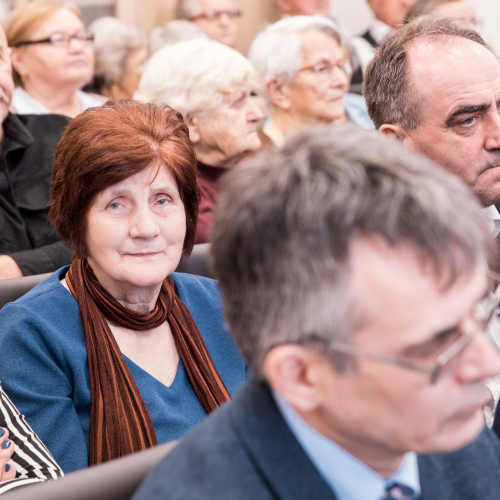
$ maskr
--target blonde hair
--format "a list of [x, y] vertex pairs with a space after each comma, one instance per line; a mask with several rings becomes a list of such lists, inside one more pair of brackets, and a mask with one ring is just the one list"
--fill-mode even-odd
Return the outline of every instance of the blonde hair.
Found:
[[[67, 9], [74, 13], [82, 21], [82, 15], [80, 10], [77, 5], [69, 2], [62, 2], [51, 0], [36, 0], [21, 5], [12, 10], [7, 19], [4, 25], [5, 33], [10, 47], [15, 47], [19, 42], [26, 41], [34, 30], [43, 22], [59, 9]], [[21, 85], [21, 77], [13, 67], [13, 77], [16, 85]]]

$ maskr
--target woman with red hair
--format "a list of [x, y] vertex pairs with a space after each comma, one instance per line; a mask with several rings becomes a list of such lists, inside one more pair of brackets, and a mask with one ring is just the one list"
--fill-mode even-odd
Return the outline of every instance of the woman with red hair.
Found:
[[167, 106], [115, 100], [102, 107], [89, 109], [71, 121], [56, 151], [50, 215], [59, 234], [74, 250], [72, 265], [61, 269], [20, 299], [0, 311], [1, 345], [9, 354], [7, 362], [0, 365], [0, 376], [5, 388], [65, 472], [110, 460], [163, 442], [175, 440], [231, 397], [245, 378], [245, 366], [228, 332], [224, 330], [219, 295], [214, 280], [174, 273], [182, 254], [190, 253], [194, 242], [199, 202], [199, 191], [196, 179], [196, 159], [182, 115]]

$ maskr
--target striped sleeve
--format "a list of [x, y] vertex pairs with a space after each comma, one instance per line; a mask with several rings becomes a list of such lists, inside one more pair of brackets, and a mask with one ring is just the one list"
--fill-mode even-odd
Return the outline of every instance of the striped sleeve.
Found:
[[31, 428], [8, 397], [3, 391], [0, 385], [0, 426], [9, 430], [9, 438], [15, 445], [15, 451], [11, 459], [18, 465], [16, 467], [17, 471], [16, 478], [11, 480], [0, 483], [0, 494], [10, 490], [19, 486], [45, 481], [49, 479], [56, 479], [64, 475], [62, 471], [48, 450]]

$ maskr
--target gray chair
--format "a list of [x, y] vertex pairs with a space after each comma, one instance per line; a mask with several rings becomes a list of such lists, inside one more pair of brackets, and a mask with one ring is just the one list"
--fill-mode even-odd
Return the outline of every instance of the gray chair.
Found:
[[214, 277], [209, 264], [209, 253], [210, 245], [209, 243], [194, 245], [191, 255], [182, 259], [175, 271], [212, 278]]
[[12, 279], [0, 280], [0, 310], [6, 303], [14, 301], [29, 291], [29, 290], [48, 277], [50, 273], [45, 274], [41, 274]]
[[126, 500], [130, 499], [142, 481], [158, 462], [178, 443], [171, 442], [162, 445], [96, 466], [71, 473], [60, 479], [43, 483], [38, 483], [17, 488], [2, 495], [2, 500], [101, 500]]

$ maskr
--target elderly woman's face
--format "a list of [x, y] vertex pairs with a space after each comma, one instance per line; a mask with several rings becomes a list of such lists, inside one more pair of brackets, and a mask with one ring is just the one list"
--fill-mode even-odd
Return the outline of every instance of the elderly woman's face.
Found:
[[[75, 90], [84, 86], [92, 78], [94, 67], [94, 58], [90, 43], [72, 38], [68, 45], [56, 46], [50, 43], [40, 43], [14, 49], [13, 58], [14, 66], [25, 82], [29, 82], [33, 85], [56, 86], [74, 86]], [[49, 38], [52, 34], [57, 33], [72, 35], [85, 33], [85, 27], [77, 15], [70, 10], [61, 8], [35, 28], [27, 40], [43, 40]]]
[[186, 218], [183, 204], [174, 178], [166, 167], [154, 164], [143, 171], [119, 183], [105, 189], [99, 193], [90, 208], [87, 218], [85, 241], [88, 261], [100, 282], [114, 297], [118, 298], [124, 289], [152, 287], [157, 287], [171, 273], [175, 270], [181, 257], [186, 230]]
[[257, 131], [257, 124], [263, 117], [262, 113], [251, 97], [251, 84], [244, 82], [237, 91], [225, 96], [223, 102], [206, 116], [200, 115], [195, 118], [196, 129], [194, 136], [190, 128], [190, 134], [199, 160], [210, 165], [223, 166], [230, 166], [240, 160], [248, 154], [259, 149], [261, 144]]
[[[318, 32], [308, 32], [301, 35], [303, 63], [301, 68], [290, 83], [285, 84], [286, 91], [289, 101], [288, 113], [292, 114], [295, 121], [308, 125], [315, 125], [323, 123], [337, 123], [345, 120], [344, 96], [348, 88], [349, 78], [337, 64], [346, 58], [345, 53], [334, 38], [324, 33]], [[331, 71], [327, 70], [331, 66]]]

